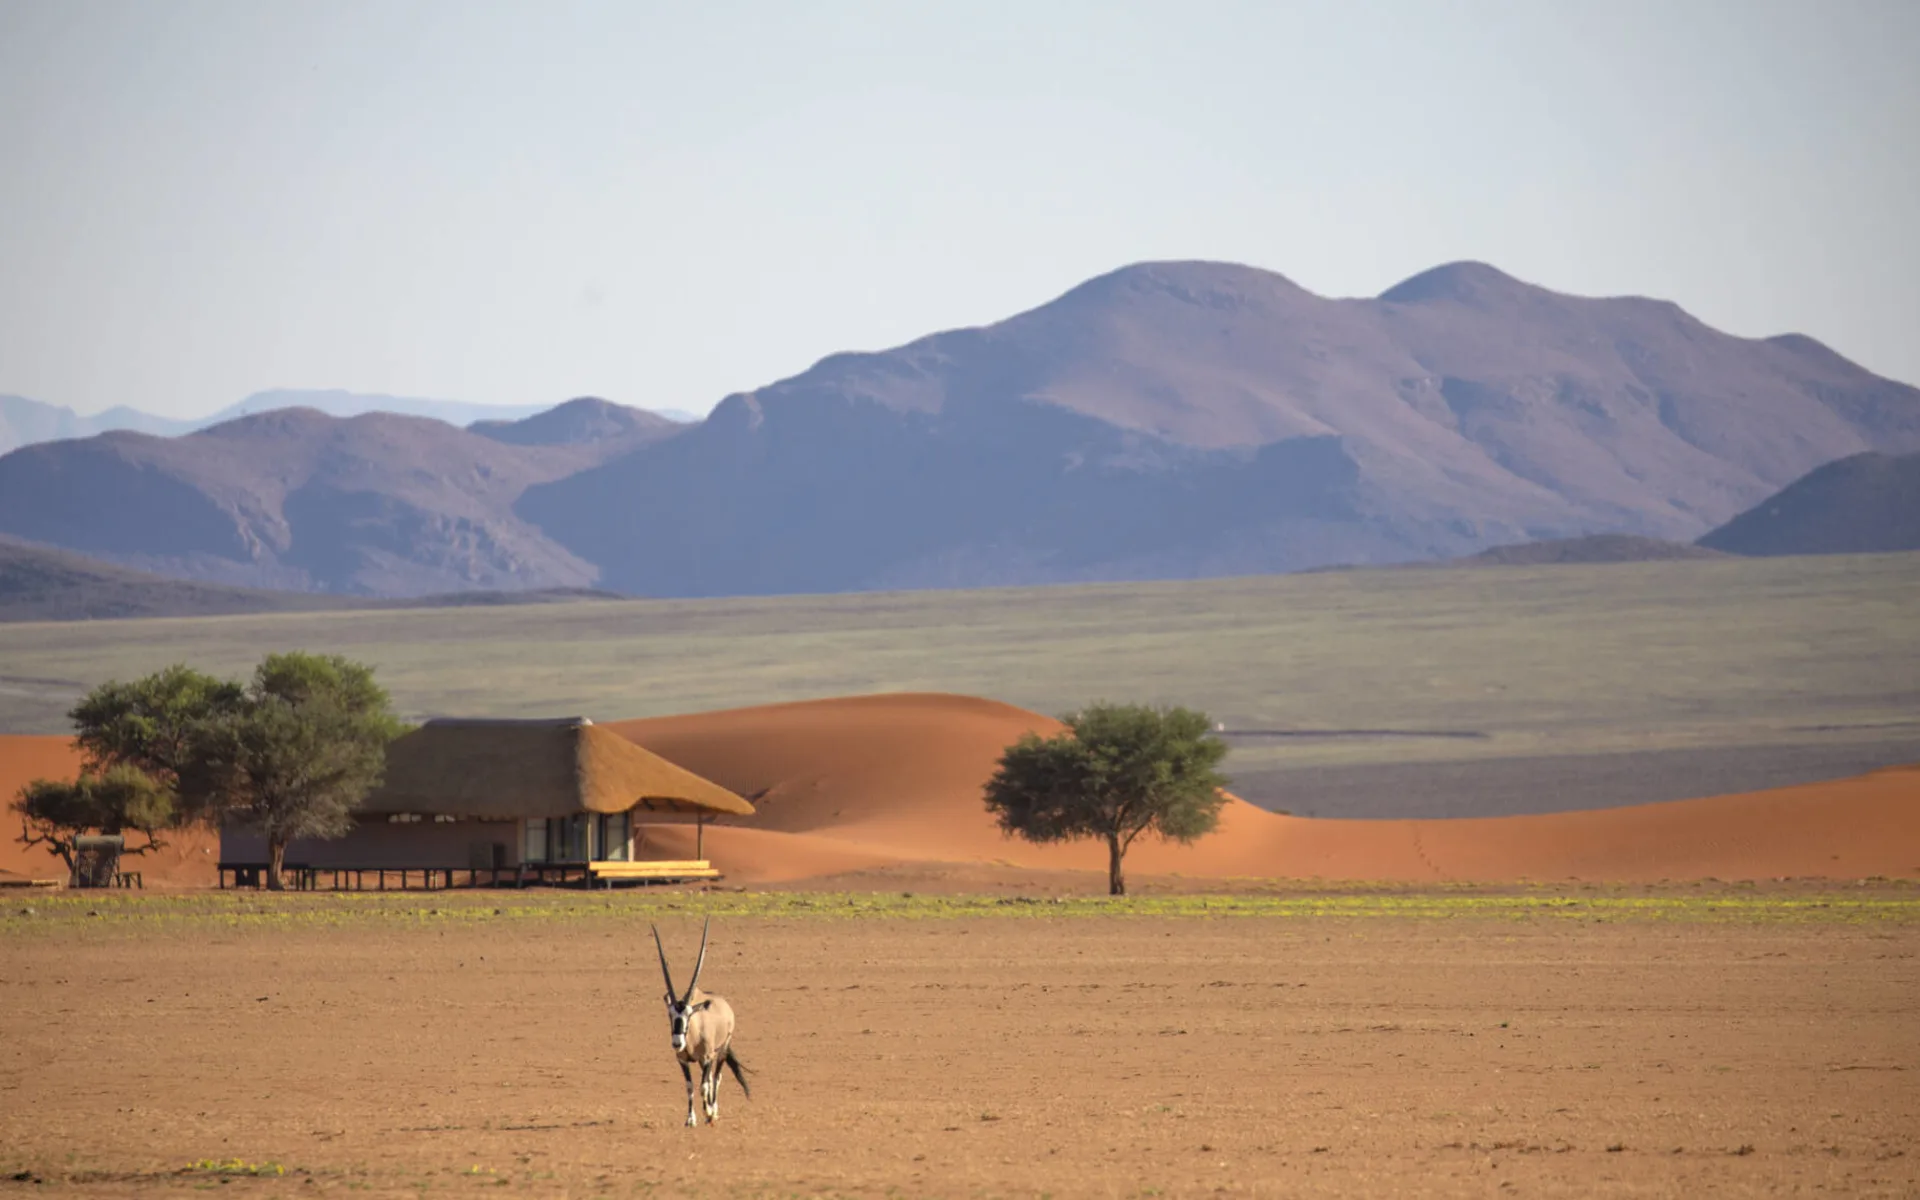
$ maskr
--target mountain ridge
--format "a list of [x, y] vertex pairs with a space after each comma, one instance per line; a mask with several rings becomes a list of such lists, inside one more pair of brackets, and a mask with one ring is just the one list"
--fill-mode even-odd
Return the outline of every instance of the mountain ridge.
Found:
[[[1822, 461], [1869, 447], [1920, 447], [1920, 392], [1793, 343], [1720, 334], [1666, 300], [1574, 297], [1524, 283], [1483, 264], [1444, 264], [1360, 301], [1320, 298], [1280, 275], [1234, 264], [1158, 262], [1110, 271], [999, 323], [933, 333], [883, 352], [830, 354], [802, 373], [722, 400], [704, 424], [643, 454], [529, 490], [518, 509], [580, 555], [605, 565], [622, 590], [672, 595], [1158, 577], [1300, 569], [1335, 561], [1385, 562], [1462, 556], [1496, 544], [1605, 531], [1688, 541]], [[1185, 502], [1190, 536], [1142, 536], [1090, 563], [1076, 548], [1110, 533], [1111, 520], [1152, 523], [1148, 492]], [[595, 512], [687, 510], [693, 527], [597, 523]], [[789, 510], [799, 495], [841, 534], [827, 538], [796, 527]], [[1315, 462], [1321, 474], [1257, 470], [1260, 458]], [[1137, 483], [1131, 505], [1110, 505]]]

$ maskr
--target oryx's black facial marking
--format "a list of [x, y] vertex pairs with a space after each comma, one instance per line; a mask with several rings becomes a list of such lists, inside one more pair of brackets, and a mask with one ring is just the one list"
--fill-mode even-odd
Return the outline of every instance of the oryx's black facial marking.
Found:
[[692, 1006], [684, 1005], [669, 993], [665, 998], [670, 1020], [670, 1034], [672, 1047], [676, 1051], [684, 1050], [686, 1043], [689, 1018]]

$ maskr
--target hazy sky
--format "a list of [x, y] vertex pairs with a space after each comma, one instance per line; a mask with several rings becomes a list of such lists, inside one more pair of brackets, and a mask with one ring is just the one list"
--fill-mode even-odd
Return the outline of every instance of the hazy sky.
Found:
[[554, 402], [588, 392], [643, 406], [705, 410], [727, 393], [770, 383], [838, 350], [883, 348], [941, 328], [989, 322], [1046, 301], [1085, 278], [1143, 258], [1218, 258], [1271, 268], [1324, 295], [1369, 295], [1438, 262], [1472, 257], [1565, 292], [1657, 294], [1736, 334], [1810, 333], [1878, 372], [1920, 383], [1920, 1], [1380, 2], [768, 2], [0, 0], [0, 390], [90, 411], [121, 403], [186, 417], [270, 387], [330, 387], [501, 403]]

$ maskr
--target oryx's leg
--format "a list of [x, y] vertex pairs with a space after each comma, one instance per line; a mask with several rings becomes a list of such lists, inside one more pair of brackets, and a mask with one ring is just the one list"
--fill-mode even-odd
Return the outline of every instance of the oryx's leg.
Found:
[[721, 1060], [715, 1059], [703, 1065], [703, 1075], [705, 1091], [705, 1112], [709, 1124], [714, 1123], [718, 1116], [718, 1091], [720, 1080]]
[[693, 1078], [689, 1064], [684, 1060], [680, 1060], [679, 1064], [686, 1084], [688, 1104], [688, 1112], [685, 1124], [690, 1127], [696, 1126], [698, 1122], [696, 1113]]

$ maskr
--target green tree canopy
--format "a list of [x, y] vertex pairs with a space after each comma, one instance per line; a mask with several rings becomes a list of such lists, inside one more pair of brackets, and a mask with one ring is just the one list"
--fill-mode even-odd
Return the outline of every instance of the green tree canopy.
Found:
[[91, 832], [124, 835], [133, 831], [145, 836], [144, 844], [126, 846], [125, 853], [140, 854], [160, 846], [159, 832], [174, 825], [176, 813], [175, 796], [169, 787], [133, 766], [120, 764], [99, 773], [88, 772], [71, 781], [35, 780], [21, 789], [11, 806], [22, 822], [21, 843], [30, 847], [42, 844], [59, 856], [71, 872], [75, 867], [75, 839]]
[[1226, 754], [1227, 746], [1211, 734], [1211, 722], [1204, 713], [1181, 707], [1096, 704], [1061, 718], [1068, 730], [1047, 739], [1031, 733], [1006, 750], [986, 790], [986, 803], [1005, 833], [1038, 843], [1100, 838], [1109, 846], [1110, 894], [1125, 895], [1124, 855], [1138, 835], [1149, 833], [1187, 843], [1215, 828], [1228, 781], [1216, 769]]
[[91, 690], [68, 714], [76, 730], [75, 742], [87, 756], [90, 770], [101, 771], [116, 765], [134, 766], [164, 783], [177, 784], [191, 757], [192, 743], [198, 729], [213, 716], [239, 711], [246, 694], [238, 682], [220, 679], [178, 664], [132, 682], [110, 681]]
[[374, 680], [371, 669], [338, 656], [286, 652], [262, 660], [237, 707], [215, 712], [194, 728], [181, 777], [182, 792], [199, 808], [259, 829], [268, 838], [268, 888], [281, 889], [286, 845], [295, 838], [340, 836], [349, 828], [352, 811], [382, 779], [387, 744], [405, 728], [391, 713], [388, 695]]

